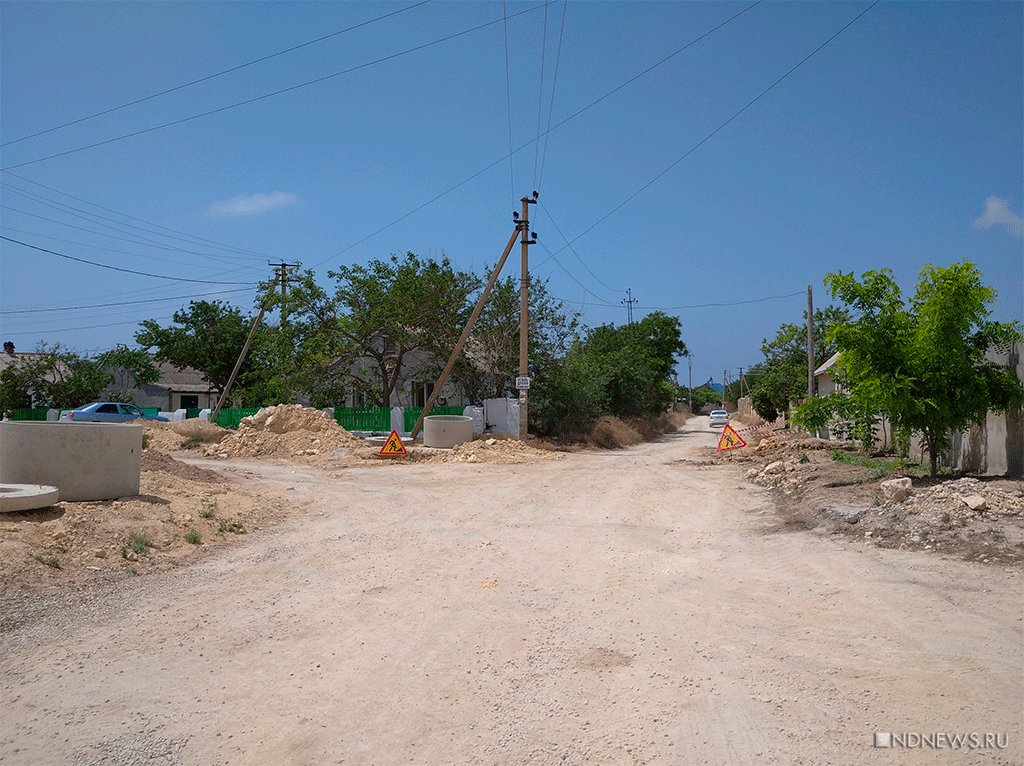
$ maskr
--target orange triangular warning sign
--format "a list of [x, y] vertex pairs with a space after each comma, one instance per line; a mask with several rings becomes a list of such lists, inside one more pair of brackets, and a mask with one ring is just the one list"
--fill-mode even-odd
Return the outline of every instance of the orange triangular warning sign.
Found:
[[747, 444], [731, 425], [725, 425], [717, 447], [718, 451], [726, 451], [747, 446]]
[[404, 457], [408, 455], [407, 451], [403, 443], [396, 430], [392, 430], [385, 443], [379, 453], [380, 456], [393, 457]]

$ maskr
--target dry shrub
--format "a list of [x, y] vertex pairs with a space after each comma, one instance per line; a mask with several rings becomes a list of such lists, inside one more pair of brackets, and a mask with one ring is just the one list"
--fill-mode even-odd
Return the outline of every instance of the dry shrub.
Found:
[[664, 434], [676, 431], [686, 422], [686, 416], [681, 413], [670, 412], [672, 413], [664, 413], [654, 416], [649, 416], [631, 419], [629, 423], [642, 437], [646, 441], [653, 440]]
[[613, 416], [602, 416], [596, 422], [589, 435], [588, 441], [598, 447], [606, 449], [619, 449], [642, 442], [644, 438], [634, 427], [618, 418]]

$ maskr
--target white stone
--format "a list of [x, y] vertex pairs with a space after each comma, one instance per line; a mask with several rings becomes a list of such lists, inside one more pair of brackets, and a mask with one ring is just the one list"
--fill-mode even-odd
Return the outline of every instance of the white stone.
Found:
[[880, 487], [886, 502], [897, 503], [912, 494], [912, 480], [908, 477], [902, 477], [881, 482]]

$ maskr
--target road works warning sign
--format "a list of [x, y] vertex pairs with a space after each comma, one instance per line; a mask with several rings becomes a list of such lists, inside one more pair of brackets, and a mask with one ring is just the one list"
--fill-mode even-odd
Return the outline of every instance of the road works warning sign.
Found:
[[379, 453], [380, 456], [391, 457], [406, 457], [408, 454], [404, 445], [396, 430], [392, 430], [385, 443]]
[[725, 425], [717, 447], [718, 451], [726, 451], [741, 448], [747, 446], [747, 444], [731, 425]]

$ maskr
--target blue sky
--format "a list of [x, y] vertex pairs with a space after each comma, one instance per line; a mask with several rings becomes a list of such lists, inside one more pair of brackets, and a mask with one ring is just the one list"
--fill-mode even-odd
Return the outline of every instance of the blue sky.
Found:
[[[542, 166], [532, 143], [514, 155], [510, 174], [508, 101], [514, 148], [534, 140], [552, 112], [555, 125], [750, 5], [727, 3], [508, 2], [509, 91], [506, 95], [503, 4], [436, 1], [425, 3], [4, 3], [0, 8], [2, 82], [0, 223], [7, 238], [122, 268], [208, 282], [175, 282], [105, 270], [0, 241], [0, 334], [27, 351], [42, 339], [89, 352], [131, 342], [137, 321], [168, 318], [191, 295], [231, 290], [218, 296], [249, 308], [269, 260], [301, 261], [324, 278], [329, 267], [404, 252], [449, 256], [459, 267], [479, 269], [496, 259], [509, 234], [514, 200], [539, 187], [544, 210], [533, 210], [541, 245], [531, 250], [536, 273], [591, 324], [625, 321], [625, 289], [638, 297], [637, 310], [787, 297], [731, 306], [678, 309], [697, 383], [760, 360], [759, 343], [784, 321], [800, 322], [809, 283], [820, 306], [829, 301], [821, 281], [826, 273], [889, 267], [909, 292], [922, 265], [971, 259], [999, 292], [995, 317], [1020, 320], [1024, 312], [1022, 234], [1024, 191], [1024, 30], [1021, 3], [880, 3], [697, 149], [702, 140], [868, 7], [870, 3], [761, 3], [550, 133]], [[495, 20], [483, 29], [325, 81], [217, 114], [44, 161], [35, 160], [217, 108], [380, 59]], [[24, 136], [191, 81], [406, 7], [401, 13], [244, 69], [75, 125], [19, 141]], [[494, 162], [495, 166], [377, 235], [369, 236]], [[587, 230], [692, 149], [691, 153], [599, 225]], [[572, 253], [547, 214], [573, 243]]]

